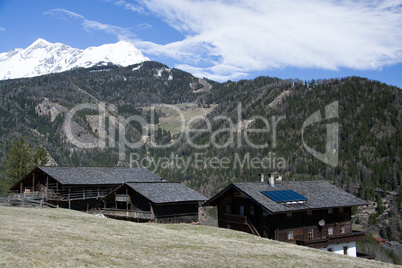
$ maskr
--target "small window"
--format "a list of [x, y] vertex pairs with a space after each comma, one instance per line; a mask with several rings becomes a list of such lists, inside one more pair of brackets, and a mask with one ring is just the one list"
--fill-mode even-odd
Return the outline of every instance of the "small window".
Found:
[[333, 227], [329, 227], [328, 230], [328, 235], [333, 235]]
[[289, 240], [293, 239], [293, 230], [289, 230], [287, 235], [287, 239]]
[[287, 217], [292, 217], [292, 212], [287, 212]]
[[244, 216], [244, 206], [240, 206], [240, 211], [239, 212], [240, 216]]
[[340, 233], [343, 234], [345, 233], [345, 225], [341, 225], [340, 228]]
[[311, 216], [312, 214], [312, 210], [308, 210], [307, 213], [307, 215]]
[[263, 216], [266, 217], [268, 216], [268, 212], [264, 210], [263, 212]]
[[231, 229], [231, 228], [230, 224], [227, 224], [226, 227], [227, 229]]
[[349, 247], [345, 246], [344, 245], [343, 250], [344, 255], [348, 255], [347, 250], [348, 252], [348, 248]]
[[253, 215], [251, 216], [255, 215], [255, 211], [254, 206], [250, 206], [250, 215]]
[[230, 204], [226, 204], [226, 213], [231, 213], [231, 205]]
[[339, 209], [339, 213], [343, 213], [344, 211], [343, 207], [340, 207]]
[[333, 213], [333, 209], [331, 208], [328, 209], [328, 214], [332, 214]]
[[308, 230], [308, 240], [313, 240], [313, 229], [311, 228], [309, 229]]
[[263, 237], [267, 237], [266, 238], [268, 237], [268, 233], [264, 230], [263, 233]]

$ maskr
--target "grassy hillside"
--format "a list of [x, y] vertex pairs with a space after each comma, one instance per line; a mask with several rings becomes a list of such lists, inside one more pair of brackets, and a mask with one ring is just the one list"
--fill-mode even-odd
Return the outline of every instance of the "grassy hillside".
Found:
[[71, 267], [86, 266], [173, 267], [260, 267], [264, 266], [279, 267], [383, 267], [392, 265], [383, 263], [344, 256], [266, 239], [240, 232], [212, 227], [174, 224], [170, 225], [144, 224], [101, 218], [75, 211], [60, 209], [41, 209], [6, 207], [0, 206], [0, 266], [11, 267], [39, 267], [43, 266], [52, 267], [67, 266]]

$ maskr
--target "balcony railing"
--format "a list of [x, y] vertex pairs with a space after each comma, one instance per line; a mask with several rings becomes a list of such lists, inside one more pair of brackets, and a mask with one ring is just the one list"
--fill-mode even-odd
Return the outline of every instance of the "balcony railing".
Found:
[[231, 214], [224, 214], [224, 218], [226, 223], [243, 224], [247, 224], [247, 218], [244, 216], [237, 215]]
[[250, 230], [252, 234], [259, 236], [261, 235], [259, 233], [253, 224], [248, 220], [246, 216], [237, 215], [231, 214], [224, 214], [224, 218], [226, 223], [236, 224], [243, 225], [247, 226]]
[[106, 208], [104, 209], [103, 210], [103, 215], [111, 217], [125, 218], [130, 219], [153, 220], [155, 219], [150, 211], [138, 211], [130, 210], [116, 209]]
[[306, 246], [319, 248], [320, 247], [325, 247], [330, 244], [339, 243], [343, 243], [362, 240], [364, 237], [366, 233], [364, 232], [351, 232], [353, 233], [348, 233], [335, 235], [331, 235], [325, 238], [320, 239], [306, 240], [297, 240], [296, 238], [296, 244]]

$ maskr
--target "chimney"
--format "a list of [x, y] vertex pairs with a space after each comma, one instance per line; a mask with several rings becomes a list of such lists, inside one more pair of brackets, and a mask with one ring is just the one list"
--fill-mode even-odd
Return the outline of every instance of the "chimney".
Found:
[[274, 187], [274, 183], [275, 179], [274, 178], [274, 174], [269, 174], [269, 183], [271, 187]]
[[260, 173], [259, 176], [261, 182], [263, 183], [264, 181], [264, 173]]

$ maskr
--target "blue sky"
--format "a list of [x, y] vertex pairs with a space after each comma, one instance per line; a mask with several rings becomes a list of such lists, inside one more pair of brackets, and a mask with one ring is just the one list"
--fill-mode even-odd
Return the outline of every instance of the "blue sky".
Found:
[[53, 0], [0, 0], [0, 52], [6, 52], [13, 48], [26, 48], [39, 37], [53, 43], [58, 42], [80, 49], [125, 40], [132, 42], [145, 56], [168, 65], [188, 71], [199, 77], [206, 77], [218, 81], [250, 79], [260, 75], [275, 76], [281, 78], [298, 78], [302, 80], [341, 77], [355, 75], [369, 78], [402, 88], [402, 0], [371, 1], [363, 0], [311, 0], [307, 1], [285, 0], [246, 0], [242, 1], [180, 0], [159, 1], [155, 0], [83, 0], [79, 1]]

